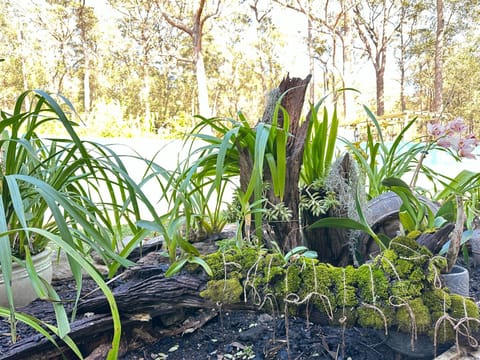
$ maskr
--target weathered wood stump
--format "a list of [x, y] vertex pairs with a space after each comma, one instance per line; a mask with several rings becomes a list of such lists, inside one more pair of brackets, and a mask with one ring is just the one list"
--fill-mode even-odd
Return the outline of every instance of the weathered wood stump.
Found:
[[[290, 221], [275, 221], [270, 224], [274, 232], [276, 240], [281, 248], [286, 252], [293, 248], [302, 244], [302, 236], [301, 229], [299, 225], [299, 193], [298, 186], [303, 158], [303, 154], [310, 116], [309, 114], [305, 121], [301, 123], [301, 114], [304, 102], [306, 90], [312, 75], [308, 75], [305, 79], [295, 78], [291, 78], [287, 75], [281, 82], [278, 88], [278, 96], [284, 95], [281, 99], [281, 105], [289, 115], [289, 119], [290, 123], [289, 130], [290, 135], [287, 140], [286, 159], [287, 157], [287, 169], [285, 183], [285, 192], [283, 202], [292, 212], [292, 217]], [[244, 193], [247, 189], [253, 169], [254, 160], [248, 149], [239, 147], [240, 157], [240, 188]], [[273, 99], [273, 104], [268, 105], [261, 122], [271, 122], [273, 110], [278, 97]], [[266, 190], [268, 199], [273, 205], [282, 202], [273, 192], [273, 188]], [[272, 184], [272, 176], [265, 166], [264, 181]], [[283, 129], [284, 123], [284, 118], [281, 110], [278, 115], [278, 126]]]

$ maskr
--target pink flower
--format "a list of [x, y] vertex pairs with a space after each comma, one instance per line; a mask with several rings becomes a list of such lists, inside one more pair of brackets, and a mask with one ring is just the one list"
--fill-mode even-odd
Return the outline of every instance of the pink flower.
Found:
[[467, 128], [463, 118], [459, 117], [456, 118], [448, 123], [448, 128], [454, 132], [459, 133], [460, 133], [466, 130]]
[[458, 149], [458, 144], [460, 139], [456, 136], [452, 135], [447, 135], [442, 137], [437, 140], [437, 145], [446, 148], [451, 148]]
[[439, 123], [428, 123], [427, 126], [427, 130], [429, 134], [436, 138], [438, 138], [444, 135], [445, 135], [445, 128]]
[[473, 134], [468, 134], [465, 138], [465, 140], [471, 141], [474, 145], [475, 146], [476, 146], [480, 145], [480, 142], [478, 138]]
[[473, 153], [474, 147], [467, 147], [463, 148], [460, 148], [458, 151], [458, 155], [461, 157], [472, 159], [476, 159], [476, 157]]
[[471, 137], [469, 138], [464, 138], [459, 140], [458, 145], [458, 156], [468, 158], [472, 159], [476, 158], [473, 152], [475, 149], [477, 145], [478, 141], [475, 137]]

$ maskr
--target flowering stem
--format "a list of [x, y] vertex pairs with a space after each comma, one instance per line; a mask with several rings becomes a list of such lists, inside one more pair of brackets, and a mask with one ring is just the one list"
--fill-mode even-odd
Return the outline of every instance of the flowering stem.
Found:
[[410, 183], [410, 188], [414, 188], [416, 184], [420, 170], [422, 166], [423, 161], [428, 153], [428, 151], [427, 150], [423, 150], [421, 153], [421, 155], [413, 174], [412, 179]]

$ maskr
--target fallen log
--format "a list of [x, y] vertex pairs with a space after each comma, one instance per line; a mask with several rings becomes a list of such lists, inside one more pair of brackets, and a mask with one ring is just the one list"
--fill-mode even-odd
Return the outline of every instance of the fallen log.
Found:
[[[113, 285], [113, 291], [122, 319], [123, 338], [129, 338], [128, 334], [148, 326], [152, 319], [165, 323], [165, 336], [169, 334], [168, 327], [182, 321], [193, 314], [195, 309], [210, 309], [216, 306], [198, 295], [206, 287], [207, 277], [200, 272], [187, 273], [167, 278], [164, 275], [167, 267], [163, 264], [132, 267], [128, 270]], [[71, 325], [71, 331], [69, 335], [81, 350], [83, 354], [88, 355], [102, 344], [108, 344], [111, 339], [113, 324], [108, 303], [103, 295], [94, 292], [88, 297], [82, 300], [77, 311], [78, 317]], [[1, 360], [51, 359], [73, 358], [73, 355], [65, 344], [57, 348], [40, 334], [22, 339], [10, 347], [9, 351], [0, 355]], [[50, 313], [51, 319], [45, 319], [45, 312], [44, 308], [51, 308], [51, 304], [44, 302], [36, 302], [37, 309], [28, 309], [44, 320], [51, 321], [55, 318]], [[208, 311], [209, 317], [216, 316], [215, 312]], [[123, 344], [124, 351], [132, 344]], [[189, 327], [183, 324], [184, 332]], [[57, 338], [58, 344], [62, 344], [61, 340]], [[199, 313], [204, 317], [205, 311]]]
[[[463, 326], [455, 327], [460, 322], [468, 324], [468, 331], [478, 328], [478, 308], [472, 300], [451, 294], [437, 286], [436, 282], [442, 263], [438, 258], [431, 258], [428, 251], [409, 238], [400, 238], [393, 241], [388, 251], [378, 256], [372, 263], [356, 268], [351, 266], [340, 268], [303, 257], [292, 258], [287, 262], [281, 254], [253, 248], [213, 253], [204, 257], [214, 272], [213, 278], [208, 278], [200, 267], [188, 267], [180, 274], [168, 278], [164, 276], [166, 268], [165, 264], [139, 266], [126, 271], [120, 279], [111, 285], [122, 319], [123, 338], [131, 341], [122, 345], [123, 350], [135, 346], [132, 340], [139, 336], [146, 342], [155, 340], [163, 336], [191, 331], [215, 316], [218, 309], [253, 309], [274, 314], [305, 316], [309, 321], [342, 327], [360, 326], [379, 329], [387, 332], [391, 329], [407, 332], [411, 331], [411, 324], [415, 323], [415, 335], [423, 333], [436, 336], [432, 331], [443, 317], [448, 317], [445, 330], [451, 339], [467, 329]], [[108, 349], [113, 324], [105, 296], [94, 293], [82, 300], [78, 308], [78, 319], [72, 323], [70, 337], [76, 342], [83, 354], [92, 354], [88, 360], [102, 358]], [[57, 349], [40, 335], [21, 340], [2, 355], [0, 359], [59, 359], [64, 355], [68, 358], [73, 358], [65, 345]], [[163, 330], [153, 330], [153, 322]], [[190, 319], [190, 323], [185, 323], [184, 319]]]

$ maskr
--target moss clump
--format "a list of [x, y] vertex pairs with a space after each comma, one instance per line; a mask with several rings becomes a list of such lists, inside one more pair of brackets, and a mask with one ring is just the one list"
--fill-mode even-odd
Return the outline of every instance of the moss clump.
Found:
[[391, 278], [398, 278], [398, 273], [396, 269], [394, 264], [395, 264], [398, 258], [398, 256], [396, 252], [391, 249], [386, 249], [377, 259], [376, 263], [377, 263], [380, 268], [384, 271], [385, 275]]
[[392, 283], [390, 287], [391, 295], [404, 299], [412, 299], [421, 296], [423, 288], [422, 284], [414, 281], [406, 280], [402, 280], [400, 281], [396, 281]]
[[300, 275], [301, 277], [301, 271], [298, 265], [295, 265], [287, 267], [284, 288], [284, 293], [287, 295], [291, 293], [298, 293], [301, 284], [301, 280]]
[[[478, 307], [473, 300], [464, 297], [457, 294], [451, 294], [449, 297], [451, 301], [451, 305], [447, 312], [435, 313], [435, 325], [439, 321], [436, 334], [434, 330], [430, 331], [431, 336], [436, 335], [438, 343], [441, 343], [455, 341], [457, 335], [454, 326], [461, 322], [462, 324], [458, 329], [461, 333], [465, 334], [478, 331], [479, 325], [478, 321], [479, 317], [479, 311]], [[447, 320], [448, 319], [453, 321], [453, 323]]]
[[236, 249], [231, 249], [221, 253], [220, 251], [206, 255], [204, 259], [213, 271], [213, 279], [219, 280], [225, 278], [225, 272], [227, 273], [227, 277], [234, 277], [243, 278], [246, 269], [250, 268], [257, 262], [265, 256], [266, 251], [261, 249], [250, 247], [245, 247], [240, 251]]
[[[302, 256], [289, 263], [279, 253], [268, 253], [263, 249], [249, 247], [210, 254], [204, 258], [214, 272], [212, 280], [208, 282], [207, 289], [200, 295], [214, 302], [233, 304], [243, 300], [243, 293], [247, 295], [247, 300], [257, 304], [268, 303], [267, 296], [271, 298], [276, 311], [288, 306], [288, 314], [297, 314], [304, 309], [308, 302], [308, 310], [318, 311], [321, 317], [328, 317], [330, 324], [341, 326], [362, 326], [384, 330], [386, 321], [388, 327], [394, 327], [401, 331], [410, 333], [413, 320], [418, 334], [436, 335], [439, 341], [448, 341], [456, 338], [453, 326], [462, 321], [471, 329], [476, 329], [479, 312], [475, 302], [458, 295], [452, 295], [446, 290], [440, 288], [440, 274], [446, 263], [445, 258], [428, 256], [429, 251], [407, 237], [398, 237], [391, 241], [390, 247], [372, 261], [357, 268], [350, 266], [342, 268], [319, 262]], [[437, 332], [433, 329], [438, 325]]]
[[430, 310], [434, 314], [441, 314], [440, 316], [451, 307], [451, 298], [449, 294], [443, 289], [433, 289], [423, 292], [422, 298], [425, 304]]
[[274, 282], [278, 279], [283, 278], [285, 272], [285, 268], [283, 267], [284, 263], [283, 259], [277, 254], [267, 254], [262, 261], [261, 266], [264, 268], [263, 273], [262, 284], [267, 285], [272, 282]]
[[353, 266], [348, 266], [345, 268], [338, 268], [340, 276], [334, 276], [335, 286], [336, 290], [336, 302], [339, 307], [354, 307], [358, 306], [357, 289], [357, 284], [355, 276], [356, 270]]
[[370, 264], [364, 264], [357, 269], [356, 274], [356, 282], [358, 286], [358, 290], [363, 301], [367, 303], [374, 304], [380, 299], [388, 299], [388, 282], [384, 272], [381, 269]]
[[406, 258], [412, 260], [415, 264], [419, 260], [423, 262], [421, 259], [425, 257], [429, 258], [432, 257], [432, 253], [425, 247], [418, 244], [415, 239], [407, 236], [398, 236], [391, 240], [389, 247], [397, 254], [399, 258]]
[[204, 291], [200, 292], [200, 296], [209, 300], [216, 303], [234, 304], [240, 302], [240, 298], [243, 292], [243, 288], [242, 286], [237, 278], [231, 278], [224, 280], [211, 280], [207, 282], [207, 287]]
[[427, 333], [431, 328], [432, 324], [432, 320], [430, 312], [427, 306], [426, 306], [421, 298], [417, 298], [409, 301], [404, 304], [399, 303], [398, 309], [396, 313], [395, 322], [398, 326], [398, 330], [402, 332], [411, 332], [413, 324], [417, 329], [418, 333]]
[[479, 318], [479, 311], [478, 307], [474, 301], [470, 299], [457, 294], [451, 294], [451, 316], [457, 319], [467, 318]]
[[385, 329], [385, 325], [388, 327], [391, 322], [393, 314], [394, 313], [391, 307], [385, 306], [369, 306], [364, 304], [358, 308], [358, 324], [363, 327], [367, 327], [377, 329]]
[[395, 268], [396, 268], [397, 272], [401, 279], [403, 279], [408, 278], [408, 277], [413, 270], [414, 265], [412, 261], [405, 259], [401, 258], [397, 260]]

